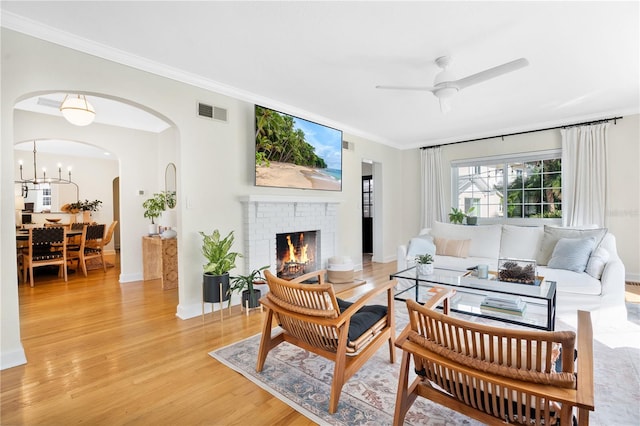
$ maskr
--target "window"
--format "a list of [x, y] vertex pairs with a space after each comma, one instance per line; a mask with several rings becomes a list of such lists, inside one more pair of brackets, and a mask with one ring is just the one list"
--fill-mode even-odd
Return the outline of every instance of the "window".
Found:
[[36, 190], [36, 211], [50, 211], [52, 204], [52, 190], [50, 184], [46, 183], [40, 185]]
[[452, 163], [453, 200], [456, 207], [467, 211], [474, 205], [474, 214], [481, 218], [513, 219], [518, 218], [562, 218], [561, 203], [562, 196], [561, 175], [561, 153], [557, 150], [518, 156], [487, 158], [461, 161]]

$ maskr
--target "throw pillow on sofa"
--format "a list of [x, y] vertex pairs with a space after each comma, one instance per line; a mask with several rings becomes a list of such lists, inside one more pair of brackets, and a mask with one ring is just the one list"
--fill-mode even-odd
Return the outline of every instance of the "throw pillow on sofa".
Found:
[[469, 248], [471, 241], [470, 239], [462, 240], [454, 240], [436, 237], [435, 240], [436, 251], [436, 255], [441, 255], [448, 256], [465, 258], [468, 256]]
[[503, 225], [500, 246], [500, 258], [531, 259], [536, 259], [540, 246], [544, 231], [542, 226], [531, 226]]
[[411, 238], [407, 251], [407, 260], [414, 260], [416, 256], [425, 254], [429, 254], [433, 256], [436, 254], [436, 247], [433, 241], [433, 237], [426, 235], [423, 235]]
[[470, 239], [468, 252], [468, 256], [474, 257], [499, 258], [502, 227], [500, 224], [487, 225], [467, 226], [435, 221], [430, 233], [435, 237], [452, 240], [463, 240]]
[[595, 240], [595, 248], [599, 245], [608, 230], [606, 228], [590, 229], [583, 229], [556, 227], [545, 225], [544, 228], [544, 233], [540, 249], [538, 252], [536, 259], [538, 265], [547, 265], [550, 259], [557, 242], [562, 238], [588, 238], [593, 237]]
[[580, 273], [585, 271], [590, 256], [594, 248], [596, 241], [594, 237], [581, 239], [579, 238], [562, 238], [557, 242], [547, 266], [554, 269], [562, 269]]

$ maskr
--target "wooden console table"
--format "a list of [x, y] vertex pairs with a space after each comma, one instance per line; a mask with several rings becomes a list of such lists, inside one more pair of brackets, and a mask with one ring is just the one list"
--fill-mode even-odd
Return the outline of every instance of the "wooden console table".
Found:
[[142, 241], [143, 245], [143, 280], [162, 279], [162, 289], [172, 289], [178, 287], [178, 268], [177, 245], [177, 239], [163, 239], [158, 236], [144, 236]]

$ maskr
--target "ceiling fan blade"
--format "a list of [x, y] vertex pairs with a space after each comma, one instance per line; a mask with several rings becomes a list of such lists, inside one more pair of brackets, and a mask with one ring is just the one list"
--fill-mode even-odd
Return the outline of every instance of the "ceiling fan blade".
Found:
[[529, 65], [527, 58], [520, 58], [515, 60], [480, 72], [460, 79], [450, 83], [461, 89], [462, 89], [468, 86], [480, 83], [499, 76], [519, 69]]
[[378, 89], [393, 90], [399, 90], [420, 91], [427, 91], [432, 92], [436, 89], [434, 87], [422, 86], [395, 86], [383, 85], [379, 85], [375, 87]]

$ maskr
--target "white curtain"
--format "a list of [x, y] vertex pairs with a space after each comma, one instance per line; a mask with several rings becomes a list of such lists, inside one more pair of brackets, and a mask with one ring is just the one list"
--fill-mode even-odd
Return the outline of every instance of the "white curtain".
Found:
[[445, 215], [445, 210], [443, 193], [445, 189], [443, 183], [442, 172], [441, 147], [421, 149], [421, 181], [422, 185], [421, 216], [421, 226], [429, 228], [432, 227], [435, 221], [442, 221]]
[[597, 225], [602, 227], [607, 225], [607, 218], [608, 176], [607, 167], [608, 123], [594, 125], [574, 127], [561, 130], [562, 140], [562, 182], [563, 186], [562, 199], [562, 207], [563, 225], [568, 226]]

